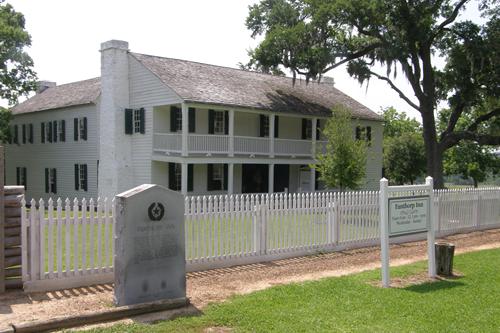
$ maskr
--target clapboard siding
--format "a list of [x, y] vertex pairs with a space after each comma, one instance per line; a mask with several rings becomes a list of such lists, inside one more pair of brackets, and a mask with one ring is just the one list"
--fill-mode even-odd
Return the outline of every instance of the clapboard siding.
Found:
[[[27, 187], [26, 196], [28, 201], [32, 198], [44, 198], [61, 196], [66, 197], [97, 197], [97, 166], [99, 141], [96, 105], [87, 105], [22, 114], [14, 116], [11, 125], [19, 125], [19, 144], [6, 144], [6, 184], [16, 184], [16, 167], [27, 167]], [[66, 137], [66, 142], [48, 143], [50, 142], [41, 143], [41, 122], [56, 121], [65, 119]], [[74, 164], [87, 164], [88, 172], [88, 191], [75, 191]], [[74, 141], [73, 135], [74, 125], [72, 120], [77, 117], [87, 117], [87, 141]], [[55, 195], [45, 193], [45, 168], [57, 168], [57, 191]], [[22, 144], [22, 124], [33, 124], [34, 136], [34, 143]]]
[[130, 108], [145, 108], [146, 126], [146, 134], [136, 134], [132, 135], [132, 157], [134, 185], [138, 185], [151, 182], [152, 139], [153, 125], [153, 108], [162, 105], [177, 104], [182, 102], [180, 98], [170, 89], [165, 85], [152, 73], [136, 60], [133, 56], [129, 55], [129, 72]]
[[382, 177], [382, 167], [383, 153], [382, 149], [383, 143], [383, 123], [379, 121], [355, 120], [354, 123], [355, 126], [371, 126], [371, 130], [372, 140], [370, 145], [367, 150], [366, 172], [365, 179], [365, 185], [361, 188], [365, 189], [374, 190], [379, 188], [379, 182]]

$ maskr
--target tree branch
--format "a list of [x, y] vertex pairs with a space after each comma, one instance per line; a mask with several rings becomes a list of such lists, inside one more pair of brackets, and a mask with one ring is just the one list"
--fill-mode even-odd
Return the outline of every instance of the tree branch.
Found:
[[480, 145], [494, 145], [492, 146], [500, 145], [500, 136], [491, 135], [489, 134], [480, 134], [475, 132], [467, 131], [460, 131], [458, 132], [451, 133], [447, 136], [446, 141], [442, 143], [444, 150], [452, 147], [459, 143], [460, 141], [465, 140], [477, 142]]
[[498, 107], [487, 113], [478, 117], [467, 129], [467, 131], [476, 131], [478, 126], [483, 122], [487, 121], [492, 118], [498, 116], [500, 116], [500, 107]]
[[447, 128], [442, 132], [441, 137], [440, 141], [441, 141], [445, 140], [448, 135], [453, 132], [457, 123], [465, 108], [465, 103], [462, 103], [455, 108], [454, 108], [451, 114], [449, 119]]
[[443, 31], [445, 27], [454, 21], [457, 17], [461, 8], [465, 5], [465, 3], [469, 1], [470, 0], [461, 0], [456, 6], [453, 11], [451, 15], [438, 25], [435, 32], [430, 36], [429, 41], [430, 42], [432, 42], [436, 36], [437, 36]]
[[420, 112], [420, 109], [418, 105], [417, 105], [413, 102], [398, 88], [396, 86], [389, 78], [381, 75], [371, 71], [370, 70], [370, 74], [374, 76], [383, 81], [385, 81], [390, 85], [392, 89], [396, 91], [403, 100], [406, 101], [409, 105], [415, 109]]
[[358, 51], [348, 55], [346, 55], [344, 59], [324, 69], [323, 73], [325, 73], [343, 64], [352, 60], [357, 59], [364, 56], [377, 48], [382, 46], [382, 43], [374, 43]]

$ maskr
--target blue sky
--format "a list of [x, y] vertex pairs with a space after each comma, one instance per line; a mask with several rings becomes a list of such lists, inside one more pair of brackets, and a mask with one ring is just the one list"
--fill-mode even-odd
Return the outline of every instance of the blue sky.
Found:
[[[54, 81], [60, 84], [100, 76], [100, 55], [98, 51], [101, 42], [111, 39], [119, 39], [128, 41], [132, 51], [136, 52], [189, 60], [231, 67], [236, 67], [238, 62], [248, 61], [246, 50], [257, 45], [257, 41], [253, 40], [244, 24], [248, 11], [248, 6], [258, 1], [252, 0], [194, 0], [172, 1], [144, 0], [138, 1], [118, 0], [93, 0], [79, 1], [57, 0], [7, 0], [15, 9], [25, 15], [27, 29], [32, 37], [32, 46], [28, 51], [34, 60], [39, 79]], [[333, 70], [328, 75], [334, 77], [336, 87], [377, 112], [383, 107], [394, 106], [399, 110], [408, 112], [419, 120], [419, 115], [404, 102], [386, 84], [375, 79], [371, 80], [368, 86], [361, 86], [347, 74], [344, 67]], [[476, 20], [478, 16], [476, 3], [471, 3], [463, 17]], [[395, 81], [404, 92], [411, 96], [411, 90], [401, 75]], [[386, 72], [381, 68], [380, 73]]]

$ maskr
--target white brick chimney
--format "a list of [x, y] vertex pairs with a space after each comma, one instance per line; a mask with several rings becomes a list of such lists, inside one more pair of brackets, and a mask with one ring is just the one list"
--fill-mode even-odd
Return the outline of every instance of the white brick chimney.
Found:
[[99, 115], [100, 133], [99, 176], [99, 197], [107, 197], [109, 201], [117, 194], [132, 187], [132, 176], [131, 145], [129, 136], [125, 135], [124, 120], [124, 109], [129, 107], [128, 54], [128, 42], [117, 40], [111, 40], [101, 44], [101, 94]]

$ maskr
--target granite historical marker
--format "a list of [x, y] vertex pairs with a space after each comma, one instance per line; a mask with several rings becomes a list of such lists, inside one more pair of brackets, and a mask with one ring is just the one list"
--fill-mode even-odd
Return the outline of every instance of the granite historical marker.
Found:
[[184, 212], [184, 199], [180, 193], [166, 189], [158, 185], [145, 184], [122, 193], [116, 196], [115, 252], [114, 257], [115, 287], [115, 304], [119, 306], [170, 299], [186, 298], [185, 257]]

